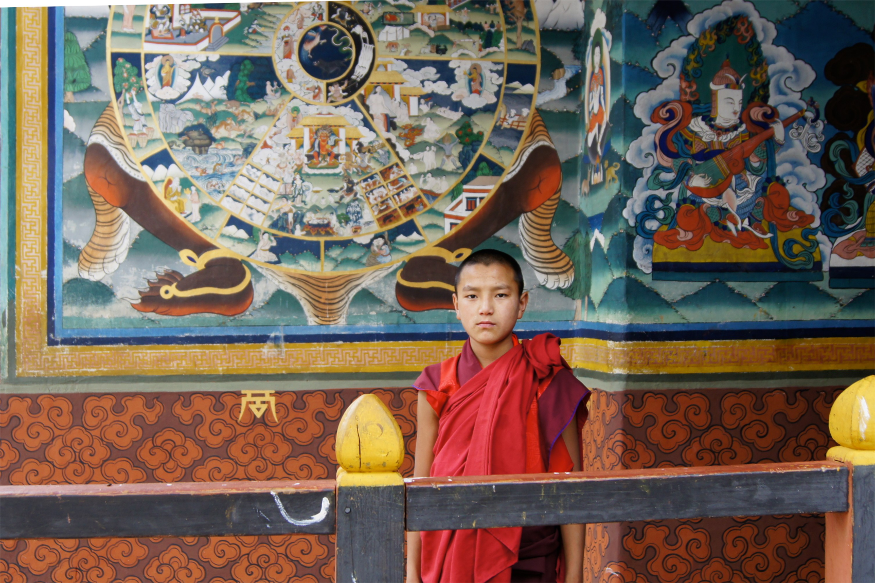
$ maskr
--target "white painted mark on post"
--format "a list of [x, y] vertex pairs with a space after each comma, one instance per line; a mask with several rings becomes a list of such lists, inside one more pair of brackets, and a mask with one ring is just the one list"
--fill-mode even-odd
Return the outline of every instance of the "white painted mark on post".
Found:
[[322, 521], [327, 516], [330, 505], [329, 499], [327, 497], [323, 497], [321, 508], [320, 512], [307, 519], [297, 520], [291, 517], [286, 511], [276, 492], [270, 491], [282, 516], [288, 523], [298, 526], [307, 526]]
[[861, 396], [860, 401], [859, 431], [861, 439], [865, 439], [865, 434], [867, 429], [868, 423], [871, 417], [867, 402], [865, 398]]

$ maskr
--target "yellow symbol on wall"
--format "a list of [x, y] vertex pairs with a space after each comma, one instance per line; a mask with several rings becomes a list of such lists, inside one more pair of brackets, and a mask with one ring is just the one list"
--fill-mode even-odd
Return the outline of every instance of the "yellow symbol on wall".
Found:
[[275, 407], [276, 399], [273, 395], [274, 391], [270, 390], [262, 391], [248, 390], [244, 390], [241, 402], [241, 410], [238, 422], [242, 420], [243, 415], [247, 407], [252, 411], [256, 418], [261, 418], [269, 406], [275, 421], [278, 421]]

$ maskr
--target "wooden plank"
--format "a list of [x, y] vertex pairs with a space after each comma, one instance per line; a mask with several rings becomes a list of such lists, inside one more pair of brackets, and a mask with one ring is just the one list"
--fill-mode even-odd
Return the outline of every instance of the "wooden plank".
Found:
[[400, 482], [396, 485], [368, 486], [338, 486], [337, 493], [336, 583], [390, 582], [404, 581], [404, 485]]
[[803, 463], [613, 471], [580, 473], [460, 478], [423, 478], [407, 480], [407, 529], [412, 531], [628, 521], [729, 516], [751, 516], [783, 514], [841, 512], [848, 509], [848, 470], [844, 465], [833, 462]]
[[825, 520], [826, 533], [825, 542], [825, 573], [826, 581], [838, 581], [852, 583], [872, 583], [875, 579], [875, 466], [850, 466], [852, 490], [849, 498], [850, 504], [847, 512], [827, 513]]
[[52, 486], [0, 486], [0, 538], [73, 538], [108, 537], [265, 535], [297, 533], [330, 534], [334, 532], [334, 480], [299, 481], [110, 485]]
[[855, 465], [852, 470], [853, 524], [853, 583], [872, 583], [875, 579], [875, 466]]

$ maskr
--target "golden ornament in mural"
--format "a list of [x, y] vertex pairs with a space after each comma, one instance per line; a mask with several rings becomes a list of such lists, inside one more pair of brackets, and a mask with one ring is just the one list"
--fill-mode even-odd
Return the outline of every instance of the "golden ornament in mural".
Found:
[[274, 391], [270, 390], [257, 391], [253, 390], [244, 390], [241, 402], [241, 410], [238, 422], [242, 420], [245, 411], [247, 407], [252, 411], [256, 418], [261, 418], [269, 407], [274, 418], [274, 421], [278, 421], [275, 405], [277, 398], [273, 395]]

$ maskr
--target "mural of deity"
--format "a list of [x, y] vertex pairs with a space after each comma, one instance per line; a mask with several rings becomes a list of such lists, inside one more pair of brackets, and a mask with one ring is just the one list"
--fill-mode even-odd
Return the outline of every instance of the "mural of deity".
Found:
[[468, 88], [471, 95], [480, 95], [482, 91], [482, 69], [480, 65], [475, 63], [467, 72]]
[[[639, 182], [624, 215], [636, 226], [639, 265], [653, 271], [654, 279], [711, 279], [716, 272], [726, 278], [757, 279], [782, 278], [821, 279], [821, 257], [814, 228], [818, 217], [795, 205], [786, 180], [778, 171], [782, 150], [793, 147], [792, 155], [820, 149], [820, 140], [790, 140], [801, 131], [818, 132], [812, 123], [818, 115], [817, 106], [812, 100], [806, 104], [797, 93], [794, 112], [787, 115], [771, 104], [769, 66], [749, 18], [740, 14], [726, 19], [703, 31], [687, 50], [677, 80], [680, 92], [676, 99], [655, 104], [650, 117], [655, 164]], [[641, 257], [644, 240], [653, 240], [653, 259]], [[799, 120], [806, 124], [788, 135], [787, 128]], [[812, 198], [809, 191], [797, 190], [797, 198]], [[782, 111], [794, 109], [785, 104]]]
[[602, 159], [608, 139], [608, 118], [610, 114], [610, 61], [609, 54], [612, 38], [610, 33], [603, 28], [605, 24], [605, 13], [597, 8], [593, 24], [587, 54], [586, 77], [587, 81], [584, 91], [584, 114], [586, 130], [586, 149], [590, 164], [588, 184], [590, 186], [604, 182], [604, 169], [602, 165]]
[[161, 78], [161, 87], [171, 87], [173, 83], [175, 68], [175, 62], [172, 56], [168, 55], [162, 59], [160, 72]]
[[158, 4], [151, 7], [150, 11], [152, 18], [150, 23], [151, 31], [152, 38], [172, 38], [171, 25], [171, 10], [169, 6], [165, 4]]
[[[765, 239], [774, 236], [762, 226], [765, 215], [781, 221], [788, 228], [811, 224], [813, 217], [799, 212], [795, 219], [780, 215], [785, 208], [765, 208], [767, 203], [774, 204], [775, 198], [768, 198], [760, 183], [774, 177], [774, 153], [785, 141], [784, 126], [781, 121], [771, 121], [768, 129], [754, 135], [741, 118], [744, 84], [741, 75], [734, 70], [727, 59], [710, 84], [711, 98], [711, 112], [690, 119], [682, 129], [673, 135], [672, 143], [666, 145], [665, 153], [677, 174], [686, 174], [685, 185], [690, 192], [689, 201], [698, 203], [701, 225], [688, 221], [683, 223], [696, 238], [703, 239], [706, 223], [716, 223], [720, 229], [715, 236], [724, 237], [719, 231], [728, 231], [726, 236], [739, 246], [755, 247], [757, 243], [741, 231], [747, 231], [753, 236]], [[655, 233], [655, 239], [667, 247], [690, 239], [682, 226], [677, 234]]]
[[336, 155], [335, 148], [339, 139], [335, 133], [328, 127], [322, 127], [315, 131], [315, 140], [308, 154], [312, 156], [311, 167], [330, 166], [336, 164]]
[[841, 131], [827, 142], [821, 164], [825, 172], [835, 179], [824, 193], [822, 202], [823, 230], [832, 243], [829, 265], [831, 287], [844, 288], [875, 287], [875, 115], [872, 108], [875, 103], [875, 50], [870, 46], [861, 43], [841, 50], [826, 66], [826, 75], [838, 88], [826, 105], [825, 114], [827, 121]]

